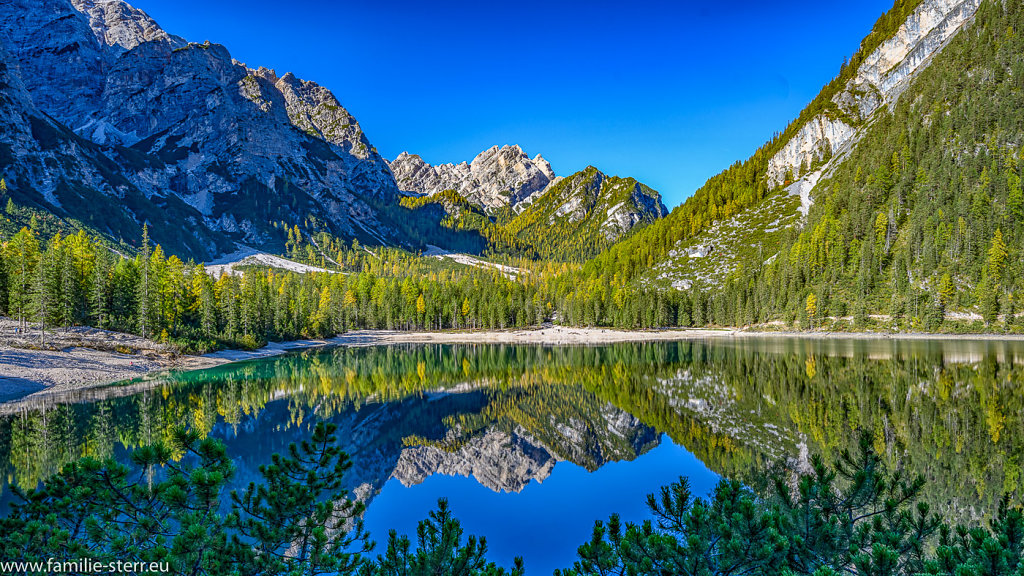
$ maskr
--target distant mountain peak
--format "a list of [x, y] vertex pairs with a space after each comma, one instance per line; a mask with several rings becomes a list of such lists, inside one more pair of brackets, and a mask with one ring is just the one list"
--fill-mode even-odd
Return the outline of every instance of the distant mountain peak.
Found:
[[556, 176], [548, 161], [539, 154], [531, 159], [519, 145], [496, 145], [480, 153], [469, 163], [430, 165], [418, 155], [404, 152], [389, 163], [398, 185], [403, 192], [421, 195], [432, 195], [447, 190], [454, 190], [471, 202], [489, 211], [505, 206], [514, 206], [528, 197], [545, 189]]

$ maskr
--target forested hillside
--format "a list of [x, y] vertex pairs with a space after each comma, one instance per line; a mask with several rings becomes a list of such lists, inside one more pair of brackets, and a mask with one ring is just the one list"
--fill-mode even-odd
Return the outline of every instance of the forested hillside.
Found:
[[[937, 329], [945, 322], [960, 320], [1015, 323], [1020, 304], [1013, 297], [1021, 292], [1022, 202], [1020, 175], [1024, 129], [1019, 111], [1024, 108], [1024, 43], [1019, 34], [1024, 11], [1019, 3], [986, 0], [971, 23], [914, 79], [892, 108], [880, 108], [862, 128], [857, 143], [827, 171], [811, 192], [807, 219], [782, 229], [774, 245], [765, 241], [759, 251], [730, 268], [720, 281], [690, 287], [689, 300], [704, 301], [706, 320], [719, 325], [742, 325], [780, 320], [809, 326], [822, 320], [866, 324], [871, 320], [898, 327]], [[715, 177], [668, 217], [584, 265], [580, 285], [664, 284], [663, 264], [674, 251], [707, 237], [707, 230], [759, 207], [776, 194], [766, 178], [769, 160], [782, 144], [784, 137], [767, 144], [750, 159]], [[797, 212], [791, 207], [775, 212], [780, 222]], [[759, 244], [753, 234], [764, 227], [752, 227], [746, 243]], [[875, 31], [895, 21], [884, 17]], [[895, 13], [913, 8], [897, 4]]]
[[[582, 171], [557, 180], [549, 187], [531, 195], [514, 206], [505, 205], [489, 213], [454, 190], [448, 190], [426, 196], [402, 198], [401, 206], [411, 210], [413, 219], [438, 224], [442, 231], [423, 233], [418, 237], [447, 248], [490, 255], [572, 262], [581, 262], [594, 257], [625, 236], [663, 217], [667, 212], [659, 193], [632, 178], [609, 177], [592, 166]], [[425, 224], [420, 230], [430, 230]]]
[[1014, 297], [1024, 295], [1020, 255], [1024, 242], [1024, 198], [1021, 187], [1020, 164], [1024, 150], [1024, 59], [1024, 7], [1018, 2], [983, 2], [973, 26], [958, 37], [918, 79], [891, 113], [880, 116], [851, 154], [816, 190], [817, 201], [803, 232], [788, 239], [780, 258], [760, 278], [765, 286], [775, 286], [780, 297], [768, 303], [771, 310], [792, 313], [813, 293], [821, 313], [836, 315], [878, 313], [935, 328], [946, 313], [980, 313], [990, 324], [1001, 314], [1016, 314], [1023, 304]]

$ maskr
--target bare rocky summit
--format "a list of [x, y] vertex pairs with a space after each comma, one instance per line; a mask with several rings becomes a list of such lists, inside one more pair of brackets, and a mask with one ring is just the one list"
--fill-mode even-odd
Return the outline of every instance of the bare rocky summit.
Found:
[[454, 190], [471, 202], [489, 211], [507, 205], [514, 206], [529, 196], [544, 191], [556, 177], [548, 161], [539, 154], [532, 159], [517, 145], [495, 146], [478, 154], [470, 163], [430, 165], [417, 155], [406, 153], [401, 154], [389, 164], [398, 185], [403, 192], [418, 195], [431, 195], [447, 190]]

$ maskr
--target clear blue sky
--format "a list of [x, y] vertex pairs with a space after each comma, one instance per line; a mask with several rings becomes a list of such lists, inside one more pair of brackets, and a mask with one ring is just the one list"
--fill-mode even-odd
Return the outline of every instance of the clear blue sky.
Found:
[[223, 43], [237, 60], [318, 82], [329, 88], [359, 121], [373, 144], [389, 159], [407, 150], [432, 163], [467, 161], [491, 145], [520, 144], [531, 156], [541, 152], [562, 176], [592, 165], [610, 174], [635, 177], [660, 191], [670, 207], [680, 203], [705, 181], [735, 161], [746, 157], [794, 118], [856, 49], [879, 15], [893, 5], [891, 0], [732, 2], [647, 1], [450, 2], [290, 0], [128, 0], [152, 15], [165, 29], [193, 41]]

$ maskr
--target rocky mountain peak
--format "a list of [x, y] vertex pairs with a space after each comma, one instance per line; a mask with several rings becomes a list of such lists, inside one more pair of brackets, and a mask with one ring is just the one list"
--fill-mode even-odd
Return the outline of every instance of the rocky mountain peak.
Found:
[[480, 205], [487, 211], [508, 205], [514, 206], [528, 197], [547, 188], [555, 176], [549, 162], [540, 155], [530, 158], [519, 145], [492, 146], [480, 153], [469, 163], [430, 165], [417, 155], [403, 152], [389, 165], [402, 192], [420, 195], [432, 195], [445, 190], [454, 190], [471, 202]]
[[[314, 215], [338, 235], [383, 243], [395, 240], [372, 198], [391, 202], [398, 192], [387, 165], [371, 146], [356, 121], [329, 90], [319, 85], [263, 68], [251, 69], [232, 58], [227, 48], [216, 43], [189, 43], [162, 30], [152, 18], [121, 0], [10, 0], [0, 3], [0, 41], [6, 48], [5, 62], [20, 78], [34, 109], [1, 121], [34, 123], [31, 130], [51, 159], [6, 141], [27, 131], [19, 129], [0, 135], [0, 141], [18, 152], [0, 167], [19, 201], [81, 220], [115, 237], [136, 238], [142, 222], [150, 221], [155, 240], [184, 255], [207, 259], [240, 242], [261, 247], [277, 236], [273, 221], [297, 222]], [[173, 212], [174, 227], [159, 224]], [[117, 225], [111, 210], [90, 209], [101, 206], [115, 207]], [[78, 206], [74, 213], [62, 211], [62, 206]], [[39, 122], [55, 125], [41, 133]]]
[[166, 41], [178, 48], [186, 43], [184, 39], [168, 34], [145, 12], [135, 8], [122, 0], [72, 0], [73, 6], [80, 12], [88, 17], [89, 25], [102, 45], [130, 50], [145, 42], [158, 41]]

